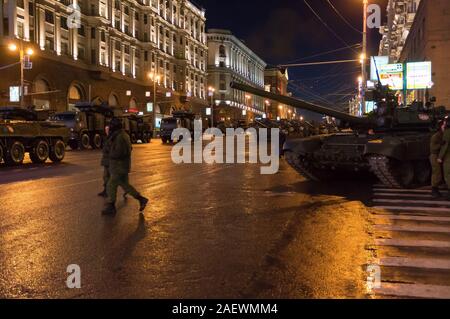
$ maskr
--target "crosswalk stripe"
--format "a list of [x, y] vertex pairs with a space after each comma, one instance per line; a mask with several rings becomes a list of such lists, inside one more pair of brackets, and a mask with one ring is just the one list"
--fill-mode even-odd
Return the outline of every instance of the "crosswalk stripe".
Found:
[[430, 207], [421, 207], [401, 206], [376, 206], [372, 208], [378, 209], [396, 211], [404, 211], [425, 212], [433, 212], [450, 213], [450, 208]]
[[425, 216], [405, 215], [400, 215], [402, 216], [396, 215], [374, 215], [376, 214], [372, 215], [372, 218], [387, 219], [392, 220], [413, 221], [420, 221], [441, 222], [450, 222], [450, 217], [443, 217]]
[[381, 266], [390, 267], [418, 268], [421, 269], [444, 270], [450, 270], [450, 259], [433, 259], [415, 258], [393, 257], [388, 257], [384, 258], [381, 258], [372, 264], [377, 264]]
[[430, 226], [404, 226], [384, 225], [374, 225], [375, 230], [384, 231], [405, 232], [431, 233], [437, 233], [450, 234], [450, 227]]
[[398, 247], [421, 248], [450, 248], [450, 242], [442, 241], [438, 241], [416, 240], [409, 240], [389, 239], [376, 239], [375, 242], [375, 246], [385, 246]]
[[440, 201], [416, 200], [396, 199], [378, 199], [378, 198], [373, 200], [374, 202], [381, 203], [389, 203], [408, 204], [414, 204], [431, 205], [450, 206], [450, 202], [448, 201]]
[[375, 293], [380, 295], [389, 296], [409, 298], [418, 298], [441, 299], [450, 299], [450, 286], [423, 285], [417, 284], [412, 284], [382, 283], [381, 288], [377, 289], [373, 289]]
[[376, 193], [375, 192], [374, 197], [402, 197], [421, 198], [432, 198], [431, 194], [421, 194], [417, 193], [415, 194], [411, 194], [401, 193], [403, 194], [395, 193]]
[[[431, 189], [394, 189], [378, 188], [374, 188], [373, 191], [375, 192], [379, 192], [398, 193], [430, 193], [431, 191]], [[445, 191], [440, 191], [443, 193], [448, 193]]]

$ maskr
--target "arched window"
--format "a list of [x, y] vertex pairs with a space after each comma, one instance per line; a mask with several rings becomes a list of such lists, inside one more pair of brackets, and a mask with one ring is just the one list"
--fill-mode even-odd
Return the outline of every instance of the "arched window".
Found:
[[117, 96], [113, 93], [112, 92], [109, 96], [108, 101], [109, 106], [111, 107], [115, 107], [119, 106], [119, 101]]
[[86, 100], [86, 98], [84, 90], [81, 85], [77, 84], [73, 84], [69, 87], [68, 96], [68, 109], [73, 111], [76, 104], [76, 103], [81, 102]]

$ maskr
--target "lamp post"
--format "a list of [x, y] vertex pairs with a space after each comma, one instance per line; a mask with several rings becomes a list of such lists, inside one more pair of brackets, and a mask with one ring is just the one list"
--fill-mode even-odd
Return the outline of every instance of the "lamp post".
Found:
[[208, 94], [210, 98], [211, 117], [211, 128], [215, 127], [214, 126], [214, 97], [215, 89], [213, 87], [209, 87], [208, 90], [209, 93]]
[[148, 76], [153, 83], [153, 106], [152, 111], [153, 115], [154, 127], [154, 134], [156, 131], [156, 99], [157, 87], [157, 83], [159, 83], [161, 76], [156, 74], [156, 71], [155, 71], [151, 73], [148, 73]]
[[20, 65], [20, 107], [24, 107], [24, 79], [25, 57], [30, 57], [34, 53], [32, 48], [27, 48], [25, 53], [24, 45], [23, 47], [23, 42], [21, 39], [20, 44], [18, 48], [16, 44], [12, 43], [9, 46], [9, 50], [14, 52], [18, 50], [19, 51]]
[[368, 0], [363, 0], [363, 11], [364, 9], [363, 18], [363, 42], [362, 44], [363, 52], [361, 56], [362, 78], [362, 97], [361, 101], [362, 105], [361, 110], [362, 108], [362, 114], [366, 114], [365, 95], [366, 88], [367, 82], [366, 66], [367, 56], [367, 18]]

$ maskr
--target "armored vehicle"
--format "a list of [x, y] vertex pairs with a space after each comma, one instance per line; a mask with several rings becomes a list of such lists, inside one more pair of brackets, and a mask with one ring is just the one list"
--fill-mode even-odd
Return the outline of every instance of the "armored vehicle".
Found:
[[153, 134], [153, 130], [151, 124], [151, 116], [140, 115], [134, 114], [126, 114], [121, 117], [123, 121], [125, 131], [130, 135], [131, 142], [134, 144], [138, 143], [139, 140], [143, 143], [148, 143], [151, 141]]
[[161, 123], [161, 131], [160, 133], [161, 139], [164, 144], [168, 142], [173, 143], [172, 136], [173, 131], [178, 128], [184, 128], [188, 129], [191, 133], [192, 138], [194, 135], [194, 122], [197, 116], [191, 112], [179, 111], [177, 112], [173, 112], [172, 117], [164, 118]]
[[91, 147], [94, 149], [100, 149], [102, 146], [103, 140], [105, 136], [105, 128], [114, 114], [113, 110], [105, 105], [98, 106], [90, 103], [79, 103], [75, 105], [78, 111], [70, 111], [57, 113], [51, 117], [51, 119], [65, 124], [70, 130], [69, 147], [74, 150], [81, 148], [82, 149], [87, 149]]
[[238, 83], [231, 83], [233, 88], [247, 92], [291, 106], [327, 115], [341, 120], [341, 126], [348, 129], [336, 133], [313, 136], [305, 138], [296, 138], [288, 139], [284, 146], [285, 157], [289, 164], [305, 177], [312, 180], [321, 181], [335, 177], [335, 173], [343, 172], [347, 174], [370, 169], [386, 186], [398, 188], [416, 185], [423, 185], [429, 182], [431, 171], [428, 159], [430, 152], [429, 148], [431, 133], [437, 126], [437, 122], [448, 114], [444, 107], [435, 107], [429, 108], [417, 103], [408, 107], [399, 107], [396, 97], [385, 87], [379, 86], [368, 95], [366, 99], [376, 101], [377, 109], [366, 117], [356, 117], [339, 111], [285, 96], [278, 95]]
[[69, 138], [69, 132], [68, 128], [59, 123], [48, 121], [38, 121], [34, 113], [25, 109], [15, 108], [2, 108], [0, 111], [0, 162], [4, 161], [6, 165], [18, 165], [22, 164], [26, 153], [29, 153], [30, 158], [33, 163], [41, 164], [46, 162], [48, 158], [53, 162], [60, 162], [64, 159], [66, 144]]

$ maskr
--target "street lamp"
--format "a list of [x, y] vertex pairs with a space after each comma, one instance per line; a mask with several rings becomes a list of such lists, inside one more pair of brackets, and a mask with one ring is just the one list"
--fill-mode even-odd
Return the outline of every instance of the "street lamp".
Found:
[[148, 75], [149, 79], [153, 82], [153, 109], [152, 107], [153, 114], [154, 130], [154, 134], [156, 131], [156, 97], [157, 87], [157, 83], [159, 83], [161, 76], [156, 74], [156, 71], [152, 72], [149, 72]]
[[361, 56], [362, 78], [362, 114], [365, 114], [366, 110], [365, 109], [365, 90], [367, 81], [366, 68], [367, 46], [367, 18], [368, 0], [363, 0], [363, 11], [364, 9], [363, 18], [363, 41], [362, 45], [363, 47], [363, 51]]
[[213, 87], [209, 87], [208, 90], [209, 93], [208, 94], [210, 98], [211, 116], [211, 128], [215, 127], [214, 126], [214, 100], [213, 102], [215, 90]]
[[24, 76], [25, 60], [25, 56], [29, 57], [29, 56], [33, 55], [34, 52], [32, 48], [27, 48], [26, 51], [24, 50], [23, 41], [20, 41], [20, 47], [19, 47], [14, 43], [10, 43], [8, 47], [10, 51], [14, 52], [19, 51], [20, 63], [20, 106], [24, 108]]

